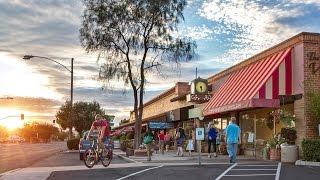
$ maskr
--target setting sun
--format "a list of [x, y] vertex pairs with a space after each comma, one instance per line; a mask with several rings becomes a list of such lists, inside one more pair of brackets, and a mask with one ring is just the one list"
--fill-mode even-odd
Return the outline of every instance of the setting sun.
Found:
[[9, 119], [2, 120], [0, 123], [0, 125], [5, 127], [9, 130], [11, 131], [16, 129], [19, 128], [23, 127], [24, 122], [19, 119], [15, 118], [7, 118]]

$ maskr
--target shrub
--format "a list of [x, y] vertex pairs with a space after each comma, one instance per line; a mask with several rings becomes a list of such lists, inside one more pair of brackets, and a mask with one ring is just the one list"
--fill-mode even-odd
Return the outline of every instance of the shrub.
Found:
[[289, 145], [290, 144], [295, 144], [295, 139], [296, 141], [297, 135], [296, 130], [293, 128], [282, 128], [281, 131], [281, 137], [283, 137]]
[[74, 138], [76, 139], [71, 139], [67, 141], [67, 146], [69, 150], [79, 150], [79, 143], [80, 139], [78, 138]]
[[313, 161], [320, 162], [320, 139], [309, 140], [305, 140], [305, 138], [302, 143], [302, 148], [303, 152], [304, 160], [309, 161]]
[[310, 109], [314, 117], [318, 122], [319, 124], [320, 122], [320, 92], [312, 92], [308, 94], [310, 98]]
[[134, 139], [134, 134], [132, 133], [128, 133], [126, 136], [126, 140], [129, 140]]

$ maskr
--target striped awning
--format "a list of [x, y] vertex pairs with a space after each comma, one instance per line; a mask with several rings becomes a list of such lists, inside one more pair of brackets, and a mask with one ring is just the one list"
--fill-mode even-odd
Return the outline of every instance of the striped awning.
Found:
[[254, 107], [280, 107], [279, 95], [292, 95], [292, 71], [291, 48], [289, 48], [278, 53], [249, 65], [244, 67], [241, 69], [232, 73], [224, 84], [214, 93], [212, 98], [207, 104], [203, 111], [204, 116], [212, 115], [225, 112], [246, 109]]

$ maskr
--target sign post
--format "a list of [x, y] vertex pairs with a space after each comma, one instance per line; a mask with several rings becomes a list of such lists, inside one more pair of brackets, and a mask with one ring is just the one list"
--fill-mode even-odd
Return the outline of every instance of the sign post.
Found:
[[199, 154], [198, 161], [199, 165], [201, 165], [201, 141], [205, 140], [204, 139], [204, 133], [205, 135], [204, 130], [204, 128], [196, 128], [196, 140], [197, 140], [199, 145], [198, 150]]

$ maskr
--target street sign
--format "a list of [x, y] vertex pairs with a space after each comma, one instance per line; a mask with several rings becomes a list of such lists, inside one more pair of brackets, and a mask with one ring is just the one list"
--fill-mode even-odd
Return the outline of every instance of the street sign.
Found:
[[205, 128], [196, 128], [196, 140], [200, 140], [200, 141], [204, 140], [204, 134], [205, 136], [204, 129]]

